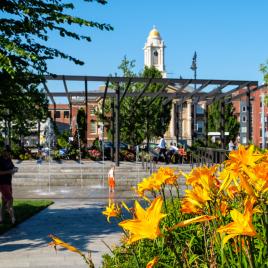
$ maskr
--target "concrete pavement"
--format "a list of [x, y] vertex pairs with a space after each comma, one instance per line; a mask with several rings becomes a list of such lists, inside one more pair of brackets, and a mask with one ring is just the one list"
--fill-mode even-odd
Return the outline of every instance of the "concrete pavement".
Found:
[[[91, 164], [89, 171], [85, 163], [82, 175], [88, 174], [88, 179], [86, 184], [81, 180], [79, 174], [80, 170], [76, 171], [77, 165], [68, 163], [56, 164], [52, 168], [54, 176], [58, 176], [55, 181], [62, 179], [63, 185], [56, 183], [47, 184], [47, 176], [49, 172], [44, 164], [41, 170], [36, 171], [36, 163], [22, 163], [20, 169], [21, 173], [14, 179], [14, 198], [39, 199], [51, 199], [56, 202], [46, 209], [16, 227], [8, 232], [0, 236], [0, 268], [46, 268], [50, 267], [67, 268], [80, 268], [87, 267], [82, 258], [77, 254], [60, 248], [57, 253], [52, 248], [47, 245], [51, 240], [47, 237], [50, 233], [55, 235], [86, 253], [90, 250], [92, 254], [93, 261], [97, 267], [101, 267], [102, 254], [109, 253], [109, 249], [105, 246], [102, 240], [110, 246], [117, 244], [122, 234], [114, 219], [111, 219], [114, 224], [108, 224], [102, 212], [109, 198], [108, 188], [106, 179], [95, 179], [94, 171], [102, 171], [102, 165], [94, 163], [94, 168]], [[125, 163], [121, 168], [117, 181], [117, 186], [114, 199], [119, 200], [128, 200], [136, 198], [135, 193], [130, 188], [141, 180], [143, 174], [138, 171], [136, 175], [136, 166]], [[180, 179], [181, 188], [183, 193], [185, 187], [185, 181]], [[73, 175], [68, 179], [66, 173]], [[189, 166], [183, 166], [184, 169], [189, 169]]]
[[48, 234], [53, 234], [76, 247], [85, 253], [89, 250], [92, 252], [92, 257], [96, 267], [101, 267], [101, 256], [105, 253], [109, 253], [109, 249], [104, 244], [102, 240], [110, 246], [118, 244], [121, 234], [120, 230], [112, 218], [112, 224], [107, 223], [106, 218], [101, 213], [106, 203], [97, 202], [86, 200], [63, 200], [58, 200], [52, 205], [38, 214], [6, 233], [0, 236], [0, 268], [44, 268], [53, 267], [64, 268], [82, 268], [87, 267], [80, 255], [60, 248], [57, 253], [53, 248], [46, 245], [51, 241], [48, 237]]

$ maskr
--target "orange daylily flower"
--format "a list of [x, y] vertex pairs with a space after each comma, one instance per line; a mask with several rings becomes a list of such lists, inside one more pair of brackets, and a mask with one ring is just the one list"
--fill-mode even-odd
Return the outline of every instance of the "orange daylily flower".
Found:
[[233, 200], [236, 194], [239, 193], [239, 190], [236, 186], [232, 185], [233, 186], [229, 186], [226, 191], [228, 196], [229, 196], [229, 198]]
[[217, 232], [223, 233], [227, 233], [228, 235], [224, 237], [223, 242], [223, 246], [230, 239], [236, 236], [241, 235], [254, 236], [257, 234], [254, 227], [252, 223], [253, 207], [255, 200], [254, 198], [250, 198], [252, 199], [247, 199], [245, 202], [245, 209], [244, 214], [240, 213], [239, 211], [235, 209], [230, 212], [233, 222], [230, 223], [217, 229]]
[[177, 180], [180, 175], [180, 173], [178, 174], [175, 173], [175, 170], [169, 167], [160, 167], [157, 173], [157, 179], [159, 179], [164, 183], [169, 185], [173, 185]]
[[234, 163], [242, 168], [246, 169], [249, 167], [253, 167], [255, 166], [257, 161], [258, 161], [265, 156], [257, 152], [254, 152], [254, 146], [252, 145], [246, 148], [247, 147], [240, 145], [242, 146], [239, 146], [238, 150], [234, 150], [229, 153], [229, 160], [226, 160], [225, 162], [226, 166], [230, 165], [233, 163]]
[[137, 184], [137, 187], [136, 192], [137, 192], [139, 196], [144, 196], [144, 192], [147, 191], [153, 191], [151, 190], [159, 191], [163, 183], [164, 182], [158, 179], [160, 178], [157, 178], [157, 174], [155, 173], [153, 173], [150, 177], [143, 179], [143, 181]]
[[136, 192], [137, 192], [139, 196], [143, 196], [145, 191], [148, 190], [152, 190], [152, 182], [150, 178], [144, 178], [141, 182], [137, 184], [137, 187]]
[[150, 261], [147, 263], [146, 268], [152, 268], [156, 265], [154, 264], [157, 264], [159, 260], [159, 257], [155, 256], [157, 257], [155, 257]]
[[221, 201], [220, 206], [220, 211], [223, 216], [226, 216], [227, 215], [228, 207], [228, 203], [225, 201]]
[[56, 250], [56, 246], [60, 246], [65, 248], [69, 250], [70, 251], [75, 252], [81, 255], [83, 255], [83, 253], [75, 247], [63, 241], [57, 237], [51, 234], [47, 236], [53, 239], [51, 240], [53, 241], [48, 244], [55, 247]]
[[218, 166], [217, 165], [213, 165], [215, 166], [209, 167], [206, 166], [194, 168], [190, 173], [189, 175], [186, 175], [186, 183], [192, 185], [192, 186], [199, 185], [200, 185], [208, 191], [210, 191], [212, 187], [216, 184], [216, 178], [215, 174], [217, 170]]
[[153, 240], [160, 236], [161, 234], [159, 226], [161, 219], [167, 215], [161, 213], [161, 210], [163, 202], [162, 197], [157, 197], [159, 198], [155, 198], [148, 208], [145, 210], [141, 207], [138, 201], [135, 201], [135, 218], [130, 220], [126, 220], [119, 223], [119, 225], [125, 230], [129, 232], [130, 236], [127, 243], [130, 244], [136, 241], [147, 238]]
[[196, 185], [192, 190], [185, 190], [185, 194], [186, 193], [182, 203], [182, 207], [181, 211], [185, 213], [198, 213], [202, 212], [203, 207], [206, 205], [208, 200], [212, 200], [211, 199], [208, 192], [200, 186]]
[[174, 227], [169, 228], [169, 231], [171, 231], [179, 227], [184, 227], [193, 223], [197, 223], [211, 220], [216, 218], [218, 217], [214, 216], [203, 215], [201, 216], [200, 216], [186, 220], [183, 221], [173, 226]]
[[238, 150], [235, 150], [229, 153], [229, 160], [225, 160], [225, 169], [221, 172], [220, 177], [223, 181], [222, 186], [221, 184], [220, 191], [228, 188], [232, 181], [238, 186], [238, 179], [242, 180], [242, 187], [247, 193], [252, 192], [248, 184], [246, 179], [245, 174], [250, 175], [252, 168], [254, 168], [259, 160], [260, 160], [265, 156], [257, 152], [254, 152], [254, 146], [252, 145], [247, 148], [243, 146], [239, 146]]
[[107, 216], [107, 221], [110, 222], [110, 217], [118, 217], [121, 213], [121, 209], [114, 203], [110, 201], [112, 200], [109, 200], [109, 204], [106, 208], [106, 210], [101, 213], [106, 216]]
[[122, 207], [123, 207], [130, 213], [131, 213], [131, 209], [128, 207], [124, 201], [121, 201]]
[[188, 214], [200, 214], [204, 211], [203, 210], [197, 207], [192, 203], [184, 199], [181, 206], [181, 212]]
[[263, 162], [257, 165], [253, 168], [249, 178], [249, 183], [253, 186], [256, 191], [256, 194], [259, 195], [260, 193], [264, 193], [268, 191], [268, 164], [265, 162]]

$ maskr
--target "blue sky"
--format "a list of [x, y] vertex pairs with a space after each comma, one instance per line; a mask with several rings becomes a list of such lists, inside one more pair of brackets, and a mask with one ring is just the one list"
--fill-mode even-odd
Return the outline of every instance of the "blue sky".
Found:
[[[49, 44], [85, 61], [85, 66], [77, 66], [68, 61], [54, 60], [49, 62], [49, 71], [59, 74], [90, 75], [105, 75], [114, 74], [124, 55], [131, 59], [136, 59], [136, 72], [143, 70], [143, 49], [147, 36], [155, 24], [166, 44], [165, 63], [168, 77], [174, 77], [193, 78], [193, 73], [190, 67], [194, 51], [197, 51], [198, 78], [207, 79], [224, 79], [257, 80], [262, 84], [262, 75], [259, 71], [259, 65], [268, 59], [268, 47], [267, 20], [268, 0], [262, 0], [183, 0], [168, 0], [164, 1], [156, 0], [110, 0], [108, 4], [104, 6], [94, 3], [89, 4], [82, 1], [73, 1], [77, 6], [75, 13], [81, 17], [96, 21], [109, 23], [114, 27], [114, 31], [109, 32], [96, 30], [86, 30], [92, 39], [91, 43], [59, 38], [52, 35]], [[81, 32], [86, 33], [84, 29], [77, 28]]]

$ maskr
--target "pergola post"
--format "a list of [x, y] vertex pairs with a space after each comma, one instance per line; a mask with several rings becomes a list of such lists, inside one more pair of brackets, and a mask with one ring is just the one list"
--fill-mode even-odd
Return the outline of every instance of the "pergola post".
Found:
[[[69, 119], [70, 129], [72, 132], [72, 104], [70, 102], [69, 107]], [[70, 135], [72, 135], [72, 133], [71, 131]]]
[[192, 104], [192, 120], [193, 118], [192, 123], [192, 144], [194, 143], [197, 137], [196, 126], [196, 110], [197, 106], [196, 99], [194, 98], [192, 98], [193, 103]]
[[226, 101], [222, 100], [220, 102], [220, 116], [221, 114], [220, 121], [220, 134], [221, 144], [221, 148], [224, 149], [225, 147], [225, 108], [224, 110], [225, 106], [225, 102]]
[[38, 131], [37, 129], [38, 134], [37, 143], [39, 149], [40, 147], [40, 121], [38, 118]]
[[205, 114], [204, 118], [205, 132], [205, 144], [207, 148], [209, 144], [208, 133], [208, 112], [209, 106], [206, 102], [204, 109]]
[[119, 159], [120, 141], [120, 120], [119, 122], [120, 116], [120, 91], [119, 82], [115, 91], [116, 93], [116, 97], [115, 112], [116, 134], [115, 136], [116, 140], [116, 149], [115, 162], [116, 166], [119, 166]]
[[246, 103], [247, 119], [247, 144], [249, 144], [252, 138], [251, 131], [251, 120], [252, 122], [251, 117], [251, 99], [250, 88], [248, 85], [246, 95]]
[[174, 107], [175, 112], [174, 110], [175, 117], [174, 115], [175, 119], [175, 128], [176, 142], [178, 145], [179, 135], [179, 111], [177, 103], [176, 104], [175, 102]]
[[149, 153], [149, 137], [150, 139], [149, 134], [149, 111], [147, 108], [146, 115], [146, 142], [147, 150]]
[[114, 97], [112, 97], [111, 105], [112, 113], [112, 141], [111, 156], [111, 160], [114, 162], [115, 159], [114, 159], [115, 140], [115, 112], [114, 101]]
[[85, 110], [86, 118], [86, 128], [85, 133], [86, 131], [85, 135], [86, 133], [86, 148], [88, 145], [88, 85], [87, 78], [85, 78], [85, 106], [86, 112]]

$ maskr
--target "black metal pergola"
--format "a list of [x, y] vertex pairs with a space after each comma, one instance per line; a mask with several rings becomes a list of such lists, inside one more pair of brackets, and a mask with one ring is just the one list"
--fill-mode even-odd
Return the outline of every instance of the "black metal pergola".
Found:
[[[246, 98], [246, 105], [248, 120], [248, 126], [247, 137], [249, 141], [251, 137], [251, 94], [260, 88], [257, 81], [225, 80], [191, 79], [159, 78], [122, 77], [100, 76], [85, 76], [63, 75], [58, 75], [54, 76], [45, 76], [44, 88], [48, 96], [56, 109], [55, 97], [67, 97], [70, 110], [70, 120], [72, 117], [72, 97], [84, 97], [86, 108], [86, 120], [88, 117], [88, 100], [92, 97], [100, 97], [103, 99], [102, 106], [102, 112], [104, 115], [104, 108], [106, 98], [112, 98], [112, 117], [114, 129], [113, 130], [113, 143], [115, 137], [115, 160], [117, 167], [119, 164], [120, 130], [120, 105], [125, 97], [133, 97], [133, 108], [141, 97], [150, 97], [147, 108], [159, 97], [165, 98], [162, 105], [166, 105], [174, 100], [177, 100], [176, 111], [178, 114], [182, 113], [183, 103], [191, 99], [194, 110], [192, 115], [196, 116], [195, 104], [204, 100], [207, 106], [215, 101], [219, 100], [221, 104], [221, 120], [220, 125], [221, 143], [224, 147], [224, 105], [232, 100], [242, 98]], [[64, 91], [61, 92], [53, 89], [49, 89], [46, 81], [62, 81], [64, 86]], [[88, 82], [101, 82], [105, 84], [104, 90], [100, 92], [88, 90]], [[84, 82], [84, 89], [80, 91], [75, 91], [67, 86], [67, 81], [77, 81]], [[129, 92], [130, 86], [136, 83], [143, 84], [143, 88], [135, 92]], [[148, 92], [147, 90], [151, 84], [159, 84], [163, 86], [156, 92]], [[208, 122], [207, 107], [205, 109], [205, 124], [206, 134], [208, 131]], [[176, 88], [175, 92], [168, 92], [167, 90], [169, 85]], [[113, 91], [108, 90], [110, 84], [117, 85]], [[242, 89], [244, 90], [237, 95], [232, 94]], [[193, 87], [192, 91], [186, 90], [189, 85]]]

